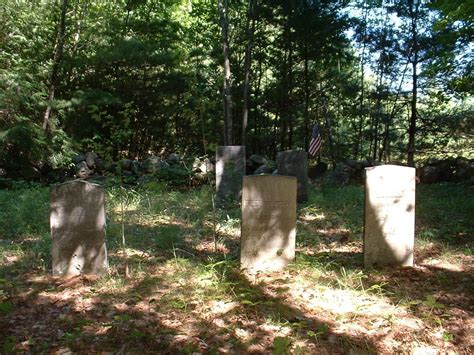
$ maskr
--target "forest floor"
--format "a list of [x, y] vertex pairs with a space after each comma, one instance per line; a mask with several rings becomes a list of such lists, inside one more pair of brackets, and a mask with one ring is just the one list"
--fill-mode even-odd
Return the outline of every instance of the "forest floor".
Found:
[[[470, 184], [417, 185], [415, 266], [411, 268], [375, 270], [364, 269], [362, 256], [363, 188], [358, 186], [339, 188], [315, 186], [311, 192], [310, 201], [298, 207], [296, 262], [282, 272], [247, 276], [238, 269], [240, 213], [238, 204], [225, 211], [212, 212], [211, 192], [208, 187], [175, 192], [160, 184], [150, 184], [140, 189], [125, 189], [115, 186], [107, 186], [107, 243], [110, 267], [109, 275], [101, 278], [84, 276], [66, 279], [51, 276], [50, 240], [48, 223], [49, 201], [47, 187], [33, 187], [0, 192], [0, 353], [22, 352], [67, 354], [71, 352], [88, 353], [106, 352], [121, 353], [234, 353], [313, 354], [402, 353], [425, 354], [474, 352], [474, 186]], [[122, 247], [122, 226], [127, 248]], [[126, 263], [129, 269], [128, 277], [123, 276]]]

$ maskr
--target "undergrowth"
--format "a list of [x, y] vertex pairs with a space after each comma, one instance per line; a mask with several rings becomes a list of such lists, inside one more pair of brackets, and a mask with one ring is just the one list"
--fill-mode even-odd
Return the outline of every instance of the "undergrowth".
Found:
[[[89, 296], [96, 295], [105, 308], [100, 324], [114, 331], [107, 336], [118, 339], [125, 334], [130, 344], [140, 342], [153, 345], [156, 336], [137, 322], [151, 314], [174, 315], [179, 323], [191, 319], [204, 330], [210, 325], [195, 315], [208, 313], [219, 320], [223, 339], [230, 336], [231, 342], [223, 341], [235, 351], [245, 352], [264, 338], [250, 331], [257, 320], [275, 333], [269, 345], [275, 350], [310, 351], [309, 344], [337, 346], [348, 351], [370, 352], [377, 348], [376, 344], [334, 332], [336, 324], [350, 324], [364, 320], [372, 324], [392, 326], [397, 322], [391, 313], [399, 310], [419, 317], [451, 343], [457, 338], [445, 320], [446, 308], [436, 291], [427, 292], [421, 288], [406, 289], [402, 281], [392, 282], [386, 272], [363, 269], [361, 251], [363, 227], [363, 188], [354, 185], [342, 188], [326, 187], [311, 190], [309, 201], [298, 208], [296, 261], [280, 276], [267, 281], [265, 275], [249, 279], [239, 269], [240, 208], [238, 204], [213, 212], [210, 186], [180, 191], [171, 189], [164, 183], [152, 182], [137, 187], [126, 187], [116, 184], [106, 185], [107, 239], [110, 268], [110, 274], [94, 282], [87, 292]], [[49, 222], [49, 188], [34, 186], [0, 192], [0, 312], [10, 313], [15, 311], [14, 296], [33, 284], [21, 280], [25, 274], [48, 275], [51, 269]], [[464, 258], [472, 256], [472, 231], [473, 199], [468, 197], [473, 187], [454, 184], [417, 186], [417, 248], [420, 262], [435, 260], [462, 267]], [[81, 352], [78, 339], [86, 339], [85, 330], [92, 318], [84, 324], [71, 320], [70, 331], [57, 342]], [[431, 282], [439, 290], [451, 289], [453, 281], [466, 283], [470, 280], [465, 276], [435, 269]], [[141, 305], [143, 314], [123, 313], [110, 309], [110, 304]], [[367, 311], [375, 302], [381, 302], [386, 309], [380, 319], [371, 317]], [[189, 340], [180, 346], [180, 351], [201, 351], [203, 346]], [[165, 339], [169, 335], [178, 336], [179, 330], [172, 328], [156, 331]], [[296, 303], [299, 299], [305, 305], [314, 307], [314, 314], [304, 314]], [[334, 321], [316, 316], [330, 307]], [[121, 268], [126, 257], [131, 272], [125, 278]], [[20, 340], [9, 337], [7, 346]], [[49, 349], [32, 346], [29, 350]], [[122, 242], [123, 235], [126, 239], [125, 248]], [[56, 290], [49, 284], [47, 290]]]

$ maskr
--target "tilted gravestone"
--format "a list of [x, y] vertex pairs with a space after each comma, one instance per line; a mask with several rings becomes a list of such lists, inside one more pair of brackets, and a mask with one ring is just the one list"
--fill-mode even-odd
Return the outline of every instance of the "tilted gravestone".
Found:
[[297, 177], [297, 200], [299, 203], [307, 201], [308, 197], [308, 173], [307, 152], [300, 150], [288, 150], [286, 151], [278, 152], [277, 157], [277, 167], [278, 175], [282, 175], [293, 176]]
[[245, 174], [245, 169], [246, 165], [245, 158], [245, 146], [219, 146], [216, 155], [216, 175], [217, 203], [221, 205], [234, 200], [238, 200], [242, 187], [242, 179]]
[[296, 201], [297, 179], [290, 176], [263, 175], [259, 176], [246, 176], [243, 180], [241, 237], [241, 253], [240, 257], [241, 267], [250, 271], [275, 271], [280, 270], [293, 260], [295, 256], [296, 216]]
[[51, 205], [50, 222], [52, 237], [52, 252], [53, 274], [67, 276], [85, 274], [94, 274], [99, 275], [106, 272], [108, 266], [105, 239], [105, 225], [104, 190], [98, 185], [81, 180], [80, 179], [54, 186], [51, 192]]
[[364, 239], [364, 267], [405, 266], [413, 266], [415, 215], [415, 168], [391, 165], [383, 165], [366, 169]]

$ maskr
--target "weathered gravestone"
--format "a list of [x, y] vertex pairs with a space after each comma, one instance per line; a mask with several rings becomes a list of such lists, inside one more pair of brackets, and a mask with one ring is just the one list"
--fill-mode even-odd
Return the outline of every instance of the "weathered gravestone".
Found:
[[51, 192], [51, 208], [50, 221], [52, 237], [52, 253], [53, 275], [102, 274], [106, 272], [108, 267], [105, 240], [105, 224], [104, 193], [102, 188], [98, 185], [80, 180], [75, 180], [54, 187]]
[[364, 239], [364, 265], [368, 267], [401, 266], [413, 266], [414, 233], [415, 221], [415, 168], [391, 165], [366, 168]]
[[233, 200], [237, 200], [242, 190], [242, 179], [245, 174], [245, 169], [246, 165], [245, 158], [245, 146], [219, 146], [216, 155], [216, 177], [217, 203], [221, 205]]
[[241, 243], [241, 267], [253, 271], [273, 271], [280, 270], [293, 260], [295, 256], [296, 214], [296, 198], [297, 182], [295, 177], [270, 175], [263, 175], [259, 176], [246, 176], [243, 180], [242, 208]]
[[284, 175], [293, 176], [297, 177], [297, 200], [299, 203], [307, 201], [308, 197], [308, 173], [307, 152], [300, 150], [288, 150], [286, 151], [278, 152], [277, 157], [277, 167], [278, 175]]

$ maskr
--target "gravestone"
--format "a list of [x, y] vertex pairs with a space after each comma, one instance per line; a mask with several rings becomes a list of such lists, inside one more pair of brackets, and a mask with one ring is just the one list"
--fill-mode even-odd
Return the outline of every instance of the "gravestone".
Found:
[[297, 177], [297, 200], [299, 203], [307, 201], [308, 197], [308, 171], [307, 152], [300, 150], [288, 150], [286, 151], [278, 152], [277, 157], [277, 167], [278, 175], [282, 175], [293, 176]]
[[243, 181], [242, 207], [241, 242], [241, 267], [251, 271], [275, 271], [280, 270], [293, 260], [295, 256], [296, 216], [296, 201], [297, 179], [291, 176], [261, 175], [259, 176], [244, 176]]
[[375, 167], [366, 168], [364, 239], [364, 267], [405, 266], [413, 266], [414, 233], [415, 223], [415, 168], [391, 165], [384, 165]]
[[228, 202], [238, 199], [242, 189], [242, 179], [245, 174], [245, 169], [246, 165], [245, 158], [245, 146], [219, 146], [216, 155], [216, 178], [217, 204], [222, 205]]
[[106, 272], [108, 267], [105, 240], [105, 225], [104, 190], [98, 185], [81, 180], [80, 179], [54, 186], [51, 192], [51, 206], [50, 221], [52, 237], [52, 253], [53, 275], [61, 275], [65, 276], [85, 274], [102, 274]]

